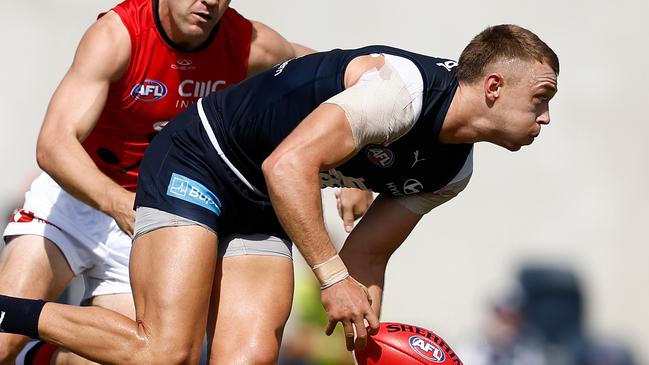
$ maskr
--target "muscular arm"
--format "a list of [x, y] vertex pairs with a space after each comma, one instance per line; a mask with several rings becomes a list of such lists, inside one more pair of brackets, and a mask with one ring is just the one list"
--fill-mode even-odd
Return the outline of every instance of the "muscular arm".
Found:
[[[319, 172], [337, 166], [354, 155], [355, 148], [350, 128], [343, 111], [335, 105], [323, 104], [314, 111], [286, 138], [264, 162], [262, 167], [274, 208], [282, 224], [305, 258], [311, 266], [321, 263], [335, 255], [336, 251], [324, 226], [320, 193]], [[292, 186], [285, 190], [284, 186]]]
[[[309, 54], [316, 51], [300, 44], [290, 42], [273, 29], [258, 21], [252, 21], [253, 25], [253, 33], [248, 70], [248, 76], [251, 76], [289, 59]], [[343, 219], [344, 227], [347, 232], [351, 232], [354, 225], [354, 221], [363, 215], [373, 200], [373, 196], [371, 192], [350, 188], [337, 191], [336, 197], [339, 215]]]
[[93, 207], [112, 216], [126, 233], [131, 234], [134, 218], [132, 209], [134, 194], [127, 191], [114, 182], [100, 171], [80, 144], [92, 131], [105, 104], [110, 83], [118, 78], [124, 71], [130, 55], [130, 38], [116, 13], [110, 12], [90, 27], [80, 42], [73, 62], [51, 99], [37, 142], [37, 159], [39, 166], [53, 178], [64, 189], [76, 198]]
[[258, 21], [252, 21], [253, 25], [253, 31], [251, 47], [248, 70], [248, 76], [251, 76], [289, 59], [315, 52], [314, 50], [305, 46], [290, 42], [273, 29]]
[[[337, 166], [354, 155], [355, 147], [350, 128], [344, 113], [339, 107], [329, 104], [323, 104], [314, 110], [274, 151], [261, 165], [274, 209], [282, 225], [311, 267], [324, 263], [336, 255], [336, 251], [326, 230], [324, 225], [320, 192], [319, 172]], [[364, 348], [367, 340], [367, 331], [363, 320], [367, 319], [373, 331], [378, 331], [378, 318], [372, 310], [366, 293], [352, 278], [348, 277], [321, 291], [323, 305], [329, 316], [330, 323], [326, 331], [330, 335], [338, 321], [342, 322], [347, 341], [348, 350], [354, 349], [353, 334], [357, 334], [356, 348]]]
[[[273, 152], [263, 163], [262, 168], [272, 203], [278, 217], [283, 226], [311, 267], [323, 263], [334, 256], [336, 252], [324, 225], [319, 188], [319, 172], [340, 165], [355, 154], [357, 149], [350, 125], [344, 111], [337, 105], [325, 103], [314, 110]], [[347, 349], [353, 349], [353, 326], [357, 335], [356, 348], [363, 348], [368, 335], [363, 320], [367, 319], [373, 331], [378, 330], [378, 318], [371, 308], [365, 292], [353, 279], [348, 278], [322, 290], [322, 301], [331, 321], [326, 333], [330, 334], [338, 321], [342, 322], [347, 339]], [[367, 57], [360, 57], [350, 63], [346, 71], [345, 84], [348, 87], [356, 82], [365, 69], [369, 69], [383, 63], [382, 59]]]

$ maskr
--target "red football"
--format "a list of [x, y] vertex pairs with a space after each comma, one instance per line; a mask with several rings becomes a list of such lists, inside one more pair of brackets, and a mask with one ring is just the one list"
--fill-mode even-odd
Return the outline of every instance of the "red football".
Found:
[[412, 325], [390, 322], [382, 322], [378, 334], [370, 338], [364, 350], [355, 351], [355, 355], [358, 365], [463, 365], [461, 360], [443, 339], [431, 331]]

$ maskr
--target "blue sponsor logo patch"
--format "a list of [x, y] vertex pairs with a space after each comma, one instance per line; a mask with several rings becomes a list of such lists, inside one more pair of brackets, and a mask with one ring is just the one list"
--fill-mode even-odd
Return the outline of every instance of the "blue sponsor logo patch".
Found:
[[177, 198], [202, 207], [211, 211], [218, 215], [221, 213], [221, 203], [215, 194], [198, 182], [176, 173], [172, 173], [169, 185], [168, 184], [167, 195]]
[[131, 96], [136, 99], [142, 101], [149, 102], [158, 100], [164, 97], [167, 93], [167, 87], [162, 82], [150, 79], [146, 79], [143, 83], [137, 84], [132, 88], [131, 92]]

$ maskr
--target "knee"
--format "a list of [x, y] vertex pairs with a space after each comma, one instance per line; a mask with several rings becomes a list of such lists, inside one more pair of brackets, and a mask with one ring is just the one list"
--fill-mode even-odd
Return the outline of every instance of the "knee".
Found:
[[1, 334], [0, 337], [0, 365], [13, 365], [16, 358], [22, 349], [28, 341], [27, 337], [12, 335]]
[[270, 365], [278, 363], [279, 353], [279, 342], [272, 343], [268, 341], [264, 341], [265, 343], [254, 341], [248, 341], [250, 342], [240, 344], [239, 346], [229, 348], [225, 351], [213, 352], [210, 356], [211, 363], [222, 364], [238, 364], [261, 365]]
[[199, 363], [200, 357], [200, 347], [184, 347], [170, 345], [172, 346], [149, 346], [133, 353], [132, 356], [120, 363], [131, 365], [151, 364], [152, 365], [174, 365], [195, 364]]

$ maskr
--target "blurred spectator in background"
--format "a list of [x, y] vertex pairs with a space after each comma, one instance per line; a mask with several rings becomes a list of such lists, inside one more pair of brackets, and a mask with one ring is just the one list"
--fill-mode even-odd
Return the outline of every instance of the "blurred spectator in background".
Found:
[[527, 265], [520, 270], [513, 285], [504, 295], [493, 302], [491, 320], [486, 329], [482, 341], [458, 351], [465, 363], [473, 365], [636, 365], [629, 350], [620, 344], [593, 339], [587, 332], [584, 323], [584, 297], [582, 288], [577, 276], [572, 270], [545, 265]]

